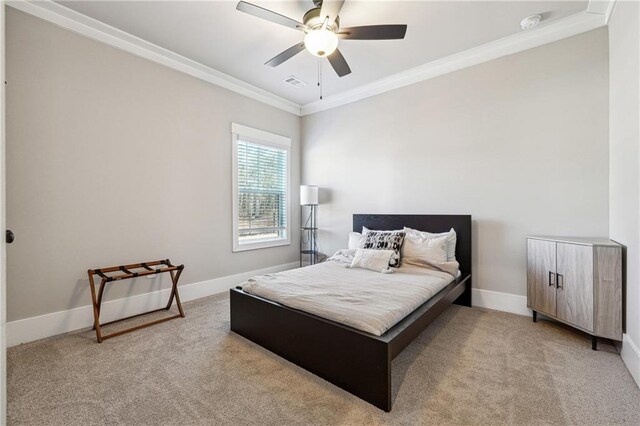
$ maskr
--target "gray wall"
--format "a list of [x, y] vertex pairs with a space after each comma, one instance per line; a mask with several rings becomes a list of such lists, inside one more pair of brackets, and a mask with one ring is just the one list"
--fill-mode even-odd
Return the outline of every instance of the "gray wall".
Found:
[[[639, 54], [640, 24], [640, 5], [636, 2], [617, 2], [609, 23], [610, 77], [610, 237], [626, 246], [626, 334], [640, 348], [640, 230], [639, 226], [640, 174], [639, 162], [640, 148], [640, 130], [638, 121], [640, 116], [640, 58]], [[622, 354], [633, 372], [636, 381], [640, 381], [640, 361], [631, 349], [624, 348]], [[631, 367], [628, 355], [636, 358]]]
[[318, 184], [326, 193], [318, 214], [320, 247], [328, 253], [346, 246], [352, 213], [468, 213], [474, 217], [474, 287], [521, 295], [526, 295], [525, 235], [533, 234], [608, 236], [608, 62], [607, 29], [602, 29], [479, 65], [338, 108], [303, 118], [303, 184]]
[[[7, 309], [10, 321], [90, 304], [86, 274], [88, 268], [168, 257], [187, 266], [181, 283], [191, 283], [297, 260], [298, 209], [293, 207], [291, 246], [232, 254], [231, 203], [231, 121], [292, 137], [292, 204], [298, 205], [300, 118], [75, 34], [9, 8], [7, 14], [7, 224], [18, 235], [15, 243], [8, 247]], [[131, 294], [156, 289], [151, 280], [144, 280]], [[111, 300], [128, 294], [123, 285], [108, 294]]]
[[[321, 248], [328, 253], [345, 246], [352, 213], [471, 213], [474, 217], [475, 287], [525, 295], [524, 236], [531, 233], [608, 236], [608, 65], [606, 28], [446, 75], [303, 119], [77, 35], [9, 8], [7, 20], [8, 108], [7, 219], [18, 238], [8, 251], [8, 316], [13, 320], [86, 305], [89, 301], [85, 271], [92, 267], [167, 256], [188, 266], [182, 283], [191, 283], [297, 260], [297, 232], [290, 247], [232, 254], [231, 248], [230, 122], [234, 121], [293, 137], [292, 204], [296, 206], [299, 177], [300, 140], [304, 140], [303, 182], [321, 185], [323, 202], [319, 214]], [[134, 294], [155, 289], [151, 283], [140, 283]], [[112, 291], [108, 298], [124, 297], [125, 291]], [[298, 209], [293, 207], [293, 230], [298, 222]]]

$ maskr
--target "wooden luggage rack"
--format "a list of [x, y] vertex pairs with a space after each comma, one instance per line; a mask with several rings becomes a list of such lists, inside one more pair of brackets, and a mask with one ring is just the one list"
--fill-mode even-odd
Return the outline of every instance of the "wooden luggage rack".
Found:
[[[155, 261], [88, 270], [89, 281], [93, 305], [94, 321], [94, 327], [98, 342], [139, 329], [180, 317], [184, 318], [185, 316], [179, 297], [177, 284], [180, 276], [184, 268], [184, 265], [174, 266], [168, 259]], [[166, 307], [138, 314], [101, 324], [99, 320], [102, 300], [106, 284], [111, 282], [164, 273], [168, 273], [171, 275], [172, 285], [170, 296]], [[144, 315], [170, 309], [174, 298], [175, 298], [179, 313], [122, 330], [103, 335], [100, 327]], [[97, 295], [94, 280], [95, 274], [102, 278]], [[113, 272], [122, 272], [122, 274], [106, 275]], [[142, 271], [137, 272], [133, 269], [142, 269]]]

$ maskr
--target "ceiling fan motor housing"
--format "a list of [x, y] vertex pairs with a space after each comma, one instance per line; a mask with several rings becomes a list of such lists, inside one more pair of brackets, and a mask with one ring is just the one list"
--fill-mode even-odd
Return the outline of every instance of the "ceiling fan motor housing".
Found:
[[[324, 23], [324, 17], [320, 17], [321, 7], [316, 7], [306, 12], [303, 18], [303, 23], [312, 30], [320, 28]], [[333, 23], [329, 23], [327, 27], [329, 29], [335, 33], [337, 33], [339, 29], [339, 25], [340, 19], [337, 15]]]

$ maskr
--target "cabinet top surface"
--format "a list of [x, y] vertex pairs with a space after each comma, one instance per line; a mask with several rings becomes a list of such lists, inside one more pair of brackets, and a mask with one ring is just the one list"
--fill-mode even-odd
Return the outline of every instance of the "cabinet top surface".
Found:
[[606, 238], [573, 237], [546, 236], [536, 235], [531, 236], [527, 236], [528, 239], [534, 239], [551, 241], [593, 246], [601, 246], [620, 247], [620, 244]]

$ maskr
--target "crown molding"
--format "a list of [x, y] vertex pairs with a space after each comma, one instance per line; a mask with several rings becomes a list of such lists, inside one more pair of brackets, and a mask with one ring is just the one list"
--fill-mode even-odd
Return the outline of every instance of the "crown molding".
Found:
[[214, 69], [180, 55], [75, 11], [50, 0], [10, 0], [5, 3], [14, 8], [84, 36], [101, 42], [124, 51], [160, 64], [189, 75], [290, 113], [300, 116], [300, 105]]
[[588, 13], [604, 15], [605, 19], [605, 24], [608, 24], [609, 20], [615, 4], [617, 0], [589, 0], [586, 12]]
[[322, 100], [309, 103], [302, 106], [279, 96], [125, 32], [49, 0], [10, 0], [5, 3], [14, 8], [84, 36], [104, 43], [124, 51], [160, 64], [282, 110], [300, 116], [307, 115], [337, 107], [495, 59], [553, 42], [601, 27], [606, 25], [615, 4], [616, 0], [590, 0], [586, 11], [547, 24], [530, 31], [518, 33], [401, 72], [339, 94], [326, 97]]
[[302, 106], [301, 112], [303, 116], [338, 107], [396, 89], [502, 57], [550, 43], [595, 29], [606, 25], [606, 12], [611, 10], [612, 6], [606, 5], [602, 12], [594, 13], [581, 12], [536, 28], [532, 30], [515, 34], [424, 64], [342, 93], [326, 97], [320, 101], [316, 101]]

